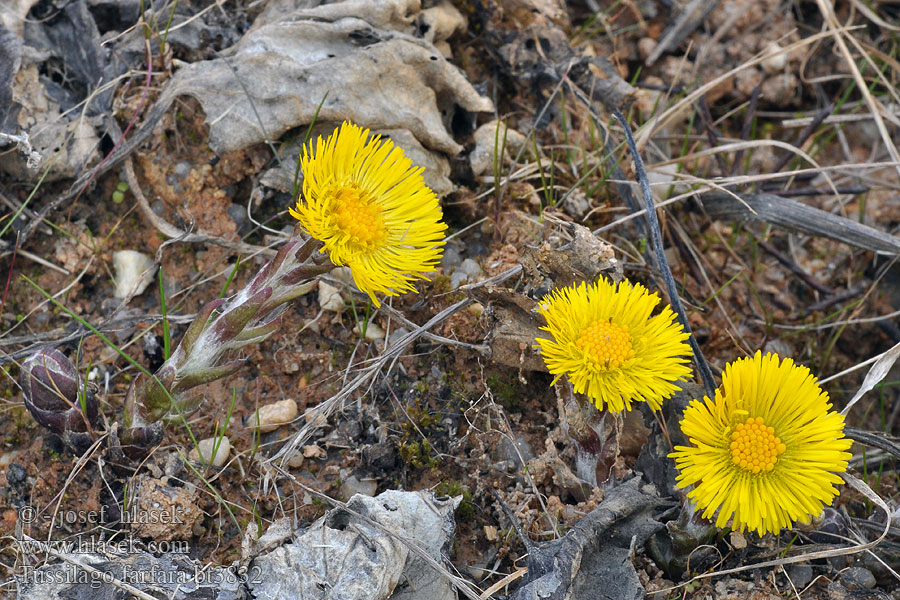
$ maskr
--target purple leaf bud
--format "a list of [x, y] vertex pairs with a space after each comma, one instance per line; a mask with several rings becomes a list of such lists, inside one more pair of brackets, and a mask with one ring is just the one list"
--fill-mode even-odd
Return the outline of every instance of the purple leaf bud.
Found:
[[[44, 347], [27, 358], [23, 364], [20, 380], [26, 407], [38, 423], [56, 433], [62, 435], [67, 432], [85, 432], [89, 430], [88, 421], [92, 424], [98, 424], [98, 410], [96, 401], [91, 393], [85, 389], [74, 366], [62, 352], [52, 347]], [[82, 399], [87, 413], [82, 413]]]

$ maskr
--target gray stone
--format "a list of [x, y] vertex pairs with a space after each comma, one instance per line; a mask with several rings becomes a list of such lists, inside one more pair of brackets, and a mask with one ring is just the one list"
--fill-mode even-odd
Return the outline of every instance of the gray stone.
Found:
[[[499, 460], [508, 461], [515, 465], [520, 465], [523, 460], [526, 463], [534, 458], [534, 454], [525, 437], [521, 435], [512, 440], [506, 437], [502, 438], [499, 448]], [[522, 460], [520, 461], [519, 454]]]
[[393, 330], [388, 337], [388, 347], [395, 345], [401, 339], [410, 333], [410, 330], [405, 327], [400, 327]]
[[477, 277], [481, 276], [483, 272], [479, 264], [474, 260], [470, 258], [466, 258], [451, 274], [451, 286], [455, 289], [464, 283], [474, 281]]
[[189, 162], [182, 161], [177, 164], [175, 168], [175, 174], [178, 178], [183, 180], [185, 178], [189, 175], [191, 170], [191, 166]]
[[453, 243], [449, 243], [445, 246], [441, 262], [441, 266], [446, 274], [458, 267], [462, 261], [461, 255], [461, 251], [457, 244]]
[[374, 497], [377, 491], [378, 484], [375, 479], [367, 478], [360, 480], [355, 475], [350, 475], [344, 479], [341, 489], [345, 497], [351, 497], [357, 494], [360, 494], [365, 496]]
[[871, 571], [863, 567], [851, 567], [841, 573], [839, 577], [840, 583], [849, 590], [873, 589], [876, 585], [876, 580]]
[[804, 588], [812, 581], [813, 575], [813, 571], [812, 566], [799, 564], [787, 566], [787, 574], [794, 586], [799, 590]]
[[233, 203], [227, 207], [226, 212], [239, 228], [248, 221], [246, 209], [245, 207], [238, 204]]

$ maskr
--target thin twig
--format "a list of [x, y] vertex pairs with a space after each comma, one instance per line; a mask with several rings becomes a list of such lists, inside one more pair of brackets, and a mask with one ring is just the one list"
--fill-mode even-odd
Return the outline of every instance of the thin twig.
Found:
[[147, 199], [143, 193], [135, 175], [131, 155], [125, 158], [123, 166], [123, 173], [131, 191], [137, 200], [142, 213], [147, 220], [159, 231], [166, 236], [185, 243], [211, 243], [240, 253], [261, 254], [268, 257], [273, 256], [276, 251], [271, 248], [257, 246], [238, 241], [231, 241], [199, 231], [195, 233], [183, 231], [157, 215], [152, 210]]
[[778, 250], [772, 245], [764, 240], [756, 239], [756, 243], [766, 252], [772, 256], [779, 262], [786, 267], [810, 287], [817, 291], [827, 295], [832, 295], [834, 291], [821, 283], [814, 277], [799, 266], [788, 256]]
[[[801, 132], [794, 143], [796, 147], [800, 148], [805, 142], [816, 130], [829, 115], [834, 111], [835, 103], [830, 103], [829, 105], [820, 110]], [[789, 151], [783, 155], [772, 169], [772, 173], [780, 172], [795, 154]]]
[[666, 259], [662, 240], [662, 236], [647, 176], [644, 165], [631, 130], [624, 115], [618, 109], [613, 112], [613, 116], [623, 127], [627, 142], [634, 161], [636, 175], [640, 185], [646, 206], [648, 227], [651, 240], [658, 264], [666, 285], [669, 300], [685, 332], [689, 334], [688, 340], [693, 352], [693, 357], [708, 395], [712, 398], [717, 388], [710, 368], [690, 327], [686, 313], [677, 290], [677, 286]]

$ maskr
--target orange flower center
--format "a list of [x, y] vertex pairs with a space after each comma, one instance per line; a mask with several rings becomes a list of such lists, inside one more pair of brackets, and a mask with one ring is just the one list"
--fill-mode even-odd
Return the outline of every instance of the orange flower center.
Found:
[[784, 453], [787, 448], [775, 434], [772, 426], [767, 427], [761, 417], [750, 418], [745, 422], [737, 425], [732, 435], [730, 445], [732, 460], [734, 464], [753, 473], [767, 472], [772, 470], [780, 455]]
[[577, 347], [584, 352], [600, 367], [611, 369], [617, 369], [628, 359], [634, 357], [634, 350], [627, 326], [620, 326], [609, 321], [597, 320], [581, 332], [576, 343]]
[[349, 242], [363, 246], [367, 246], [380, 240], [385, 236], [385, 228], [380, 206], [354, 185], [342, 185], [332, 191], [334, 195], [335, 215], [336, 224], [341, 234], [347, 237]]

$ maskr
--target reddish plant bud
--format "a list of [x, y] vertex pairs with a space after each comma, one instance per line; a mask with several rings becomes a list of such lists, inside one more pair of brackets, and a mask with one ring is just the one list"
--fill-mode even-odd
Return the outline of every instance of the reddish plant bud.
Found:
[[20, 380], [26, 407], [38, 423], [57, 434], [67, 438], [68, 434], [89, 432], [91, 425], [98, 425], [98, 410], [97, 403], [92, 393], [84, 387], [73, 364], [61, 351], [51, 347], [44, 347], [27, 358], [22, 365], [22, 370]]

